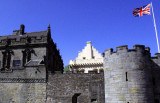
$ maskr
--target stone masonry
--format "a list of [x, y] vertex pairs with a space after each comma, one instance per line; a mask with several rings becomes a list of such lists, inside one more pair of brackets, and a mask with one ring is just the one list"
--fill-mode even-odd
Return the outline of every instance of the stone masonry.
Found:
[[159, 96], [160, 92], [158, 91], [160, 90], [159, 85], [160, 82], [158, 78], [159, 78], [160, 67], [159, 66], [159, 54], [157, 54], [158, 56], [157, 57], [151, 58], [150, 54], [150, 50], [147, 46], [146, 48], [142, 45], [135, 45], [134, 48], [129, 50], [127, 46], [123, 46], [117, 47], [117, 48], [116, 52], [113, 52], [113, 49], [109, 49], [104, 52], [104, 71], [105, 91], [105, 103], [159, 103]]
[[104, 103], [104, 87], [103, 72], [99, 73], [93, 72], [86, 73], [82, 72], [75, 73], [69, 72], [63, 74], [56, 72], [58, 73], [54, 74], [55, 75], [49, 74], [49, 78], [47, 88], [47, 94], [48, 102], [46, 103], [96, 103]]
[[47, 92], [46, 90], [48, 77], [47, 76], [48, 72], [53, 73], [57, 71], [63, 72], [63, 62], [59, 53], [59, 50], [57, 50], [56, 45], [53, 41], [51, 37], [50, 26], [48, 26], [48, 29], [44, 31], [26, 33], [25, 30], [25, 26], [21, 25], [19, 30], [14, 30], [12, 35], [10, 35], [0, 36], [0, 103], [45, 103], [47, 99]]

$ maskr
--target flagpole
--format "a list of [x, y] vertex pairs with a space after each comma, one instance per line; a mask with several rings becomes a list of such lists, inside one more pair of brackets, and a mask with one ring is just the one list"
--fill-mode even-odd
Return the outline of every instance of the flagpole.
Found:
[[152, 3], [151, 1], [152, 10], [154, 23], [155, 30], [157, 42], [158, 49], [158, 53], [160, 53], [159, 44], [158, 36], [157, 31], [155, 19], [153, 7]]

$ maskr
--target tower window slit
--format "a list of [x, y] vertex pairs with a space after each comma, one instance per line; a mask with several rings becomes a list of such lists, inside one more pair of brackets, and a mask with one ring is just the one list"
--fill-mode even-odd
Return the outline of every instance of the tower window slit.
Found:
[[126, 81], [128, 81], [128, 73], [126, 71]]
[[154, 77], [152, 79], [154, 87], [156, 85], [155, 78]]

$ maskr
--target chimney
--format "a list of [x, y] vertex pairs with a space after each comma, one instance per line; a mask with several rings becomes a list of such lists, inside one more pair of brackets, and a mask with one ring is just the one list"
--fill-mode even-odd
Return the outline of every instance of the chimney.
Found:
[[24, 33], [25, 26], [22, 24], [20, 26], [20, 34], [23, 35]]
[[15, 30], [13, 31], [13, 35], [23, 35], [24, 33], [25, 26], [22, 24], [20, 26], [20, 30]]

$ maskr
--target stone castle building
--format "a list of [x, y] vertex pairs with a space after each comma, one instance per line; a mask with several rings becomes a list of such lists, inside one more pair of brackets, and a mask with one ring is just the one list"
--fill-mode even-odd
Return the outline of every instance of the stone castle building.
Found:
[[[84, 73], [83, 71], [79, 71], [75, 73], [71, 72], [63, 73], [63, 62], [61, 57], [59, 51], [56, 46], [51, 37], [50, 25], [46, 31], [31, 32], [27, 33], [23, 30], [25, 29], [24, 25], [21, 25], [20, 30], [14, 30], [12, 35], [0, 36], [0, 103], [159, 103], [160, 99], [160, 54], [158, 53], [155, 57], [151, 57], [150, 50], [149, 48], [142, 45], [135, 45], [134, 49], [130, 49], [126, 46], [117, 47], [117, 50], [110, 49], [106, 50], [103, 54], [103, 64], [104, 72], [100, 71], [99, 73], [96, 71], [88, 71], [88, 73]], [[89, 43], [86, 45], [90, 45]]]
[[89, 41], [82, 51], [83, 52], [79, 52], [78, 55], [78, 57], [74, 60], [70, 60], [69, 65], [70, 69], [72, 69], [72, 71], [78, 70], [79, 71], [85, 71], [83, 72], [88, 73], [88, 71], [96, 71], [100, 72], [100, 70], [103, 71], [103, 58], [99, 52], [92, 46], [90, 41]]
[[14, 30], [12, 35], [0, 36], [0, 103], [84, 103], [99, 102], [104, 103], [104, 89], [103, 76], [104, 78], [103, 72], [97, 74], [96, 72], [91, 72], [87, 74], [79, 71], [76, 75], [71, 72], [66, 72], [68, 73], [63, 74], [63, 62], [61, 57], [59, 51], [56, 46], [51, 37], [50, 25], [46, 31], [31, 32], [25, 33], [25, 26], [21, 25], [19, 30]]

